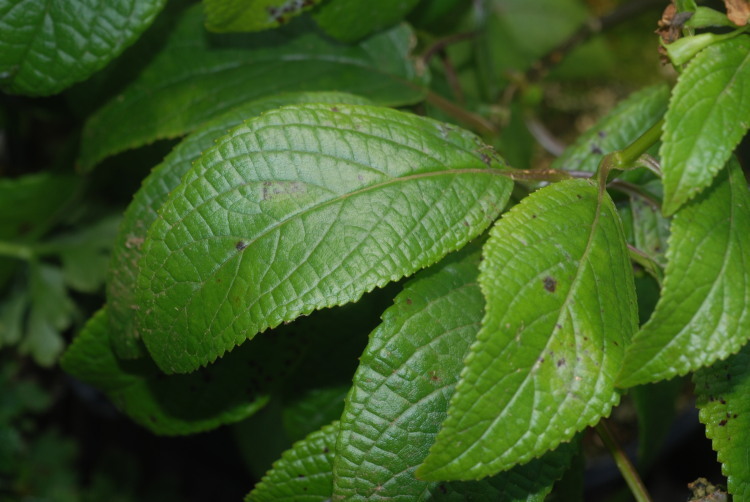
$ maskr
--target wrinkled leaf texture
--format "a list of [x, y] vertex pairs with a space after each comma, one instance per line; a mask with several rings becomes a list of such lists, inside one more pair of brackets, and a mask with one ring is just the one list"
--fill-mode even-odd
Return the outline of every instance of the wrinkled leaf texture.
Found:
[[158, 365], [168, 373], [193, 371], [265, 329], [319, 309], [356, 301], [362, 294], [433, 263], [479, 234], [498, 216], [508, 199], [512, 183], [504, 176], [502, 160], [481, 153], [482, 143], [476, 136], [443, 123], [379, 107], [311, 104], [287, 107], [267, 113], [231, 131], [197, 161], [161, 209], [146, 238], [137, 286], [138, 316], [145, 343]]
[[550, 185], [530, 195], [504, 215], [494, 226], [485, 248], [479, 282], [488, 304], [481, 329], [465, 360], [465, 367], [450, 404], [447, 418], [430, 453], [416, 474], [426, 479], [479, 479], [528, 461], [572, 438], [576, 432], [598, 422], [620, 399], [613, 382], [631, 334], [637, 329], [637, 309], [632, 271], [618, 214], [607, 193], [600, 193], [593, 180], [571, 180]]
[[428, 482], [417, 479], [413, 473], [424, 459], [447, 413], [448, 404], [462, 367], [464, 356], [479, 330], [484, 310], [484, 301], [477, 281], [480, 254], [478, 246], [471, 245], [421, 273], [408, 283], [383, 315], [383, 323], [371, 334], [369, 344], [362, 356], [341, 421], [333, 469], [334, 481], [333, 500], [450, 500], [499, 501], [542, 500], [567, 467], [576, 448], [573, 444], [566, 444], [536, 460], [486, 480], [471, 482]]
[[46, 1], [30, 0], [0, 0], [0, 88], [9, 93], [43, 96], [57, 93], [74, 83], [81, 81], [102, 68], [136, 40], [139, 35], [149, 26], [158, 12], [163, 8], [165, 0], [50, 0]]
[[747, 182], [737, 162], [733, 160], [718, 176], [711, 187], [681, 209], [672, 219], [663, 290], [655, 311], [649, 320], [634, 337], [628, 349], [618, 380], [618, 386], [627, 387], [683, 375], [738, 351], [750, 336], [750, 203]]
[[750, 37], [743, 35], [736, 38], [713, 44], [699, 53], [680, 76], [672, 92], [669, 110], [666, 114], [660, 154], [663, 173], [664, 197], [662, 208], [664, 214], [668, 216], [673, 214], [685, 203], [711, 184], [712, 180], [727, 162], [735, 148], [750, 126], [750, 95], [747, 91], [750, 87]]
[[158, 209], [166, 200], [169, 193], [177, 187], [182, 177], [203, 152], [213, 146], [216, 140], [225, 134], [228, 130], [265, 111], [285, 105], [306, 102], [367, 104], [369, 100], [349, 94], [339, 93], [312, 93], [280, 94], [245, 103], [207, 123], [182, 141], [146, 178], [127, 209], [113, 249], [107, 284], [108, 316], [110, 323], [110, 336], [118, 357], [132, 359], [140, 356], [144, 353], [135, 317], [138, 307], [135, 296], [135, 284], [141, 256], [141, 247], [148, 229], [156, 219]]

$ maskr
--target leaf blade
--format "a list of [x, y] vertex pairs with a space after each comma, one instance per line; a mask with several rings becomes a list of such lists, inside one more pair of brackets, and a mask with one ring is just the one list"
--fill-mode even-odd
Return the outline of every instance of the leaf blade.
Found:
[[750, 324], [750, 309], [747, 305], [750, 292], [747, 257], [750, 252], [750, 238], [745, 230], [750, 224], [750, 196], [745, 178], [738, 164], [733, 161], [717, 177], [712, 187], [682, 208], [673, 218], [667, 253], [667, 265], [662, 295], [651, 318], [634, 337], [628, 349], [618, 381], [618, 386], [627, 387], [682, 375], [735, 353], [747, 341]]
[[711, 184], [712, 180], [730, 158], [732, 152], [747, 131], [750, 124], [745, 118], [750, 112], [750, 100], [744, 91], [750, 86], [750, 38], [743, 36], [710, 45], [698, 54], [680, 77], [673, 91], [669, 109], [665, 117], [663, 141], [660, 151], [663, 173], [664, 192], [663, 213], [668, 216], [672, 215], [685, 203]]
[[[575, 432], [600, 420], [620, 398], [614, 387], [614, 373], [621, 361], [625, 345], [638, 323], [632, 271], [615, 207], [607, 195], [601, 194], [592, 180], [575, 180], [557, 183], [536, 192], [509, 211], [492, 228], [480, 274], [480, 283], [488, 305], [482, 328], [465, 361], [465, 367], [437, 441], [417, 474], [428, 479], [475, 479], [507, 469], [531, 459], [572, 438]], [[561, 234], [566, 240], [556, 242]]]
[[426, 74], [418, 72], [409, 55], [413, 33], [404, 24], [350, 47], [332, 43], [311, 31], [294, 27], [251, 35], [235, 35], [229, 38], [213, 39], [205, 36], [199, 5], [185, 11], [163, 49], [126, 90], [90, 117], [84, 127], [79, 162], [84, 169], [90, 169], [105, 157], [161, 139], [179, 137], [241, 103], [284, 91], [329, 91], [333, 88], [365, 96], [381, 104], [400, 105], [418, 102], [422, 97]]
[[367, 104], [369, 100], [353, 95], [338, 93], [314, 92], [280, 94], [242, 104], [202, 126], [174, 148], [161, 164], [155, 167], [145, 180], [126, 211], [112, 254], [107, 283], [108, 315], [111, 325], [110, 334], [114, 348], [118, 356], [127, 359], [140, 357], [144, 351], [135, 319], [138, 306], [136, 301], [135, 288], [141, 255], [141, 247], [150, 226], [156, 220], [159, 207], [166, 201], [168, 194], [178, 186], [181, 179], [204, 150], [209, 149], [228, 130], [265, 111], [290, 104], [307, 102]]
[[139, 316], [146, 345], [159, 366], [169, 372], [186, 372], [206, 363], [259, 332], [317, 309], [355, 301], [364, 293], [433, 263], [449, 251], [459, 248], [489, 225], [508, 199], [512, 183], [503, 175], [501, 159], [489, 160], [478, 153], [482, 143], [474, 136], [440, 123], [388, 109], [363, 106], [306, 105], [275, 110], [233, 131], [201, 157], [163, 208], [147, 237], [138, 282]]
[[280, 26], [291, 18], [304, 12], [318, 4], [322, 0], [252, 0], [248, 1], [240, 0], [203, 0], [206, 18], [205, 22], [207, 29], [216, 32], [259, 31]]
[[369, 344], [362, 356], [341, 420], [334, 465], [334, 500], [368, 499], [449, 500], [542, 500], [567, 467], [574, 450], [569, 444], [537, 460], [490, 479], [477, 482], [426, 482], [415, 478], [414, 472], [426, 455], [447, 412], [448, 401], [458, 378], [464, 355], [479, 330], [484, 302], [477, 282], [479, 259], [478, 247], [471, 245], [409, 281], [383, 316], [383, 322], [371, 335]]
[[6, 92], [40, 96], [54, 94], [96, 72], [117, 56], [137, 38], [151, 23], [156, 15], [164, 6], [165, 0], [120, 0], [104, 2], [86, 2], [78, 0], [67, 2], [6, 1], [0, 2], [0, 85]]

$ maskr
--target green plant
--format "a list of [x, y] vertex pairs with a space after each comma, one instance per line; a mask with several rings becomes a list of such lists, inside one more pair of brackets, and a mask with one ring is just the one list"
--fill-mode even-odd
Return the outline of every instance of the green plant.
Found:
[[[6, 92], [48, 96], [87, 78], [121, 53], [153, 20], [155, 27], [109, 67], [66, 94], [81, 112], [118, 92], [84, 122], [76, 164], [87, 173], [112, 156], [160, 140], [182, 138], [144, 180], [122, 218], [107, 273], [106, 304], [85, 325], [62, 357], [62, 369], [102, 390], [128, 417], [158, 434], [194, 434], [271, 410], [294, 443], [246, 498], [252, 500], [402, 499], [543, 500], [550, 492], [566, 500], [582, 496], [576, 482], [555, 484], [580, 470], [582, 431], [595, 426], [638, 500], [649, 496], [603, 420], [629, 392], [642, 420], [642, 433], [662, 438], [665, 419], [653, 410], [674, 399], [680, 387], [663, 382], [692, 373], [698, 406], [735, 500], [750, 499], [750, 477], [747, 472], [750, 311], [750, 193], [735, 151], [750, 127], [750, 43], [741, 16], [683, 0], [665, 13], [663, 46], [679, 76], [672, 88], [654, 78], [586, 130], [546, 168], [535, 168], [532, 137], [544, 78], [576, 77], [612, 66], [601, 40], [571, 49], [617, 22], [628, 7], [587, 23], [588, 11], [575, 0], [383, 1], [374, 9], [369, 1], [206, 0], [202, 7], [165, 4], [122, 0], [97, 8], [78, 3], [74, 21], [66, 8], [10, 0], [0, 3], [0, 85]], [[28, 261], [33, 272], [44, 254], [58, 254], [80, 273], [110, 242], [86, 237], [86, 251], [38, 243], [49, 226], [26, 242], [11, 231], [0, 244], [0, 254]], [[275, 425], [245, 421], [237, 435], [257, 438]], [[21, 285], [0, 316], [18, 325], [23, 307], [14, 307]], [[261, 33], [210, 34], [203, 24], [215, 32], [268, 30]], [[44, 331], [65, 330], [69, 317]], [[417, 39], [424, 49], [420, 58], [411, 53]], [[68, 28], [82, 36], [55, 36]], [[362, 337], [370, 335], [357, 365]]]

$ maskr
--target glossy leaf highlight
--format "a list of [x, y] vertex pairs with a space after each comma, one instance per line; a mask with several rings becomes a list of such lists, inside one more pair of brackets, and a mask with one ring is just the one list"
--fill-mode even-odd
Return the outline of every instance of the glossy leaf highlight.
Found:
[[43, 96], [56, 93], [76, 82], [83, 80], [115, 58], [147, 28], [164, 5], [165, 0], [53, 0], [41, 2], [36, 0], [1, 0], [0, 5], [0, 88], [9, 93]]
[[747, 118], [750, 113], [750, 95], [747, 91], [750, 86], [750, 37], [743, 36], [711, 45], [697, 55], [681, 75], [673, 90], [668, 113], [665, 117], [663, 143], [660, 152], [663, 173], [664, 193], [663, 211], [665, 215], [672, 215], [685, 203], [711, 184], [712, 180], [729, 159], [733, 151], [750, 126]]
[[617, 211], [606, 193], [600, 193], [592, 180], [574, 180], [557, 183], [533, 193], [503, 216], [492, 229], [490, 238], [485, 247], [479, 282], [488, 305], [476, 343], [472, 345], [444, 423], [433, 448], [417, 475], [426, 479], [478, 479], [528, 461], [572, 438], [576, 432], [599, 421], [620, 400], [613, 379], [621, 363], [625, 347], [637, 325], [637, 310], [632, 271]]
[[617, 386], [627, 387], [682, 375], [730, 355], [745, 344], [750, 334], [750, 232], [750, 196], [744, 176], [737, 163], [733, 161], [718, 176], [711, 187], [677, 213], [672, 220], [663, 291], [655, 311], [649, 320], [636, 335], [628, 349]]
[[265, 111], [293, 103], [342, 103], [365, 104], [369, 102], [365, 98], [343, 93], [291, 93], [276, 95], [242, 104], [206, 124], [183, 140], [151, 173], [143, 182], [141, 189], [137, 192], [127, 210], [113, 249], [107, 284], [108, 316], [111, 326], [110, 336], [115, 350], [119, 357], [130, 359], [143, 355], [142, 343], [135, 318], [138, 307], [135, 296], [135, 285], [141, 258], [141, 248], [149, 227], [157, 218], [157, 211], [166, 200], [169, 193], [177, 187], [182, 177], [199, 157], [201, 153], [214, 145], [217, 139], [224, 135], [228, 130]]
[[317, 309], [355, 301], [365, 292], [412, 273], [467, 243], [495, 219], [509, 197], [511, 183], [503, 174], [503, 162], [480, 153], [483, 144], [474, 136], [445, 124], [388, 109], [367, 106], [309, 105], [274, 110], [233, 130], [212, 149], [204, 153], [163, 206], [145, 241], [138, 284], [139, 319], [146, 345], [159, 366], [167, 372], [188, 372], [209, 362], [259, 332]]
[[371, 334], [370, 342], [363, 355], [343, 414], [334, 464], [334, 500], [458, 500], [493, 501], [542, 500], [567, 467], [575, 447], [569, 444], [536, 460], [489, 479], [475, 482], [427, 482], [416, 478], [414, 472], [424, 459], [447, 413], [448, 403], [458, 379], [464, 356], [479, 330], [484, 308], [484, 301], [477, 281], [479, 260], [479, 248], [472, 245], [420, 274], [408, 283], [383, 316], [383, 323]]

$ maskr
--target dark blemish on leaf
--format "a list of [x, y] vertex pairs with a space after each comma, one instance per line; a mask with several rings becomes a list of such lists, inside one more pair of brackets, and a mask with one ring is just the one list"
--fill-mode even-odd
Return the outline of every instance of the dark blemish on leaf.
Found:
[[592, 144], [590, 149], [592, 154], [601, 155], [603, 154], [603, 150], [598, 146], [594, 144]]
[[298, 474], [298, 478], [305, 478], [305, 475], [301, 474]]
[[726, 403], [725, 399], [721, 398], [719, 400], [722, 405], [726, 405]]
[[481, 154], [481, 158], [484, 164], [485, 163], [489, 168], [491, 165], [491, 160], [489, 156], [485, 154]]
[[556, 362], [558, 368], [563, 366], [567, 363], [566, 362], [564, 358], [561, 359]]
[[532, 216], [532, 220], [533, 219], [537, 218], [537, 215], [536, 214], [532, 214], [531, 218]]
[[324, 447], [323, 452], [324, 453], [326, 454], [330, 452], [328, 451], [330, 451], [328, 447]]
[[576, 194], [576, 196], [578, 199], [582, 199], [582, 196], [580, 194]]
[[468, 227], [470, 226], [469, 222], [465, 220], [462, 222], [463, 226]]
[[247, 243], [246, 243], [243, 241], [238, 241], [235, 246], [238, 251], [242, 251], [243, 250], [247, 247]]
[[588, 341], [590, 339], [586, 336], [584, 336], [583, 339], [584, 341]]
[[413, 302], [411, 298], [407, 298], [406, 300], [406, 304], [409, 305], [411, 305]]
[[437, 375], [437, 371], [434, 371], [434, 370], [430, 372], [430, 380], [435, 381], [439, 381], [440, 379]]
[[732, 415], [732, 418], [736, 418], [734, 419], [738, 418], [738, 414], [736, 413]]
[[447, 494], [447, 486], [446, 488], [445, 484], [440, 484], [439, 487], [440, 491], [444, 494]]
[[618, 342], [613, 340], [613, 343], [614, 345], [619, 347], [619, 343]]
[[560, 324], [556, 324], [556, 328], [559, 330], [563, 329], [562, 328], [562, 325]]
[[538, 360], [539, 364], [541, 364], [545, 362], [545, 358], [544, 357], [540, 357]]
[[726, 426], [727, 422], [727, 420], [721, 420], [718, 425], [724, 427], [722, 426]]
[[598, 132], [598, 136], [601, 138], [603, 138], [607, 136], [607, 134], [604, 130]]
[[543, 279], [544, 289], [550, 293], [555, 292], [557, 284], [557, 281], [553, 278], [549, 276], [548, 276]]
[[332, 106], [334, 107], [331, 107], [331, 111], [337, 113], [341, 111], [335, 106]]
[[358, 175], [357, 177], [358, 181], [364, 181], [364, 177], [362, 175]]

